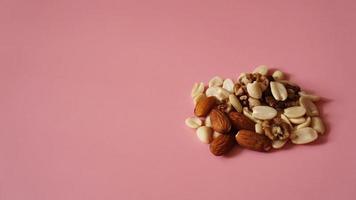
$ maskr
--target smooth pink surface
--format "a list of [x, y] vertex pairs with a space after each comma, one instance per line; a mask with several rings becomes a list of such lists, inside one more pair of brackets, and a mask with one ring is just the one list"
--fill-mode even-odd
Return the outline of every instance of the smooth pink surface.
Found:
[[[291, 200], [310, 199], [351, 200], [356, 198], [356, 180], [355, 85], [356, 1], [334, 0], [329, 1], [315, 0], [287, 1], [283, 0], [237, 1], [82, 1], [1, 0], [0, 8], [0, 200], [92, 200], [96, 199], [115, 200], [168, 199], [172, 200], [193, 199], [213, 200], [218, 199], [247, 199], [251, 200], [270, 199], [287, 199]], [[191, 86], [197, 81], [208, 81], [213, 75], [235, 78], [240, 72], [251, 71], [257, 64], [265, 64], [289, 72], [293, 81], [329, 100], [323, 104], [323, 115], [328, 122], [329, 134], [314, 145], [296, 146], [282, 151], [266, 154], [243, 150], [236, 150], [227, 157], [215, 157], [210, 154], [208, 146], [200, 143], [192, 130], [185, 127], [184, 119], [192, 114], [193, 107], [190, 97]]]

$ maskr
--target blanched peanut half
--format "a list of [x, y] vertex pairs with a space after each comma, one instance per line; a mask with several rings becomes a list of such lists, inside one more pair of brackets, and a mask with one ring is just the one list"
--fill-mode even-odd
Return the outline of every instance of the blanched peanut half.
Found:
[[209, 144], [212, 140], [212, 136], [213, 132], [212, 128], [204, 126], [199, 127], [196, 131], [196, 135], [197, 134], [199, 140], [203, 143]]
[[210, 116], [209, 114], [205, 119], [204, 124], [204, 125], [208, 127], [212, 127]]
[[197, 117], [190, 117], [185, 120], [185, 124], [190, 128], [197, 129], [195, 128], [199, 128], [202, 125], [202, 121]]
[[246, 72], [245, 74], [244, 72], [240, 74], [237, 79], [237, 82], [239, 82], [241, 78], [242, 78], [246, 76]]
[[229, 98], [230, 93], [226, 90], [224, 88], [218, 87], [211, 87], [206, 90], [206, 95], [207, 97], [214, 96], [219, 100], [221, 101], [226, 99]]
[[200, 82], [202, 83], [195, 83], [193, 86], [191, 93], [191, 97], [193, 97], [193, 98], [197, 96], [198, 95], [203, 93], [205, 88], [204, 83]]
[[305, 97], [309, 99], [314, 102], [319, 101], [321, 98], [318, 96], [306, 93], [305, 91], [300, 91], [299, 94], [300, 96]]
[[299, 101], [300, 105], [304, 107], [306, 111], [306, 113], [307, 115], [312, 117], [320, 115], [319, 114], [319, 112], [317, 107], [309, 98], [305, 97], [304, 98], [303, 96], [299, 98]]
[[234, 91], [234, 84], [232, 80], [230, 79], [225, 79], [223, 83], [223, 88], [227, 90], [228, 92], [233, 93]]
[[239, 100], [234, 94], [230, 94], [229, 96], [229, 100], [230, 104], [234, 107], [237, 112], [242, 113], [242, 106]]
[[298, 118], [290, 118], [289, 121], [294, 124], [301, 124], [305, 122], [306, 120], [306, 118], [302, 117]]
[[298, 118], [304, 116], [306, 112], [305, 108], [300, 106], [294, 106], [292, 107], [291, 107], [284, 109], [284, 115], [288, 117], [289, 118]]
[[273, 81], [271, 82], [270, 83], [271, 91], [274, 98], [279, 101], [283, 101], [287, 99], [288, 95], [287, 91], [284, 85], [278, 82]]
[[305, 128], [298, 129], [293, 132], [292, 134], [291, 141], [295, 144], [306, 144], [315, 141], [318, 137], [318, 136], [317, 132], [313, 129], [309, 127], [305, 127]]
[[261, 121], [253, 117], [252, 114], [247, 107], [244, 107], [243, 110], [243, 114], [248, 118], [256, 123], [263, 123]]
[[224, 81], [220, 76], [216, 76], [214, 77], [210, 80], [208, 85], [210, 86], [208, 87], [219, 87], [223, 85], [223, 81]]
[[193, 102], [195, 106], [197, 103], [198, 102], [203, 99], [207, 97], [206, 96], [204, 93], [202, 93], [198, 95], [193, 98]]
[[321, 118], [319, 117], [312, 117], [311, 127], [319, 133], [323, 135], [324, 134], [326, 129], [325, 130], [325, 126]]
[[284, 79], [284, 73], [282, 71], [278, 70], [277, 70], [273, 73], [272, 78], [273, 76], [274, 80], [280, 80]]
[[269, 120], [273, 118], [277, 115], [277, 111], [273, 108], [268, 106], [256, 106], [251, 110], [253, 110], [252, 115], [254, 118], [262, 120]]
[[280, 116], [282, 120], [286, 123], [291, 127], [292, 127], [292, 125], [289, 119], [283, 114], [280, 115]]
[[268, 73], [268, 67], [264, 65], [262, 65], [258, 66], [258, 67], [254, 69], [253, 73], [258, 73], [262, 75], [267, 75]]
[[296, 129], [301, 129], [302, 128], [309, 127], [311, 124], [311, 119], [309, 116], [304, 123], [300, 124], [297, 126], [296, 125]]
[[221, 135], [223, 135], [221, 133], [214, 131], [213, 135], [213, 139], [215, 139]]
[[254, 83], [248, 83], [247, 86], [247, 91], [250, 97], [252, 97], [256, 99], [260, 99], [262, 96], [262, 91], [260, 87], [260, 84], [256, 81], [252, 82]]
[[289, 140], [274, 140], [272, 143], [272, 147], [275, 149], [279, 149], [283, 147], [287, 142]]
[[257, 123], [255, 125], [255, 132], [261, 134], [263, 134], [264, 133], [262, 125], [263, 124]]
[[261, 102], [257, 99], [250, 97], [248, 99], [249, 107], [252, 108], [256, 106], [260, 106], [261, 104]]

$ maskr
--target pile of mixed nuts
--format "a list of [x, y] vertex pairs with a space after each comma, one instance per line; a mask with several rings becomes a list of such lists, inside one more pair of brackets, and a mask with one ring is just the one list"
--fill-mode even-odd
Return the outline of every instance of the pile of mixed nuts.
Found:
[[207, 87], [202, 83], [195, 83], [191, 93], [195, 106], [194, 112], [195, 116], [187, 118], [185, 122], [188, 127], [195, 129], [199, 140], [210, 145], [210, 150], [214, 155], [218, 156], [226, 154], [237, 144], [248, 149], [259, 151], [268, 151], [272, 149], [281, 149], [289, 140], [295, 144], [306, 144], [315, 141], [320, 133], [321, 136], [325, 133], [325, 127], [323, 122], [319, 115], [319, 111], [315, 103], [320, 100], [320, 97], [305, 92], [297, 85], [284, 79], [284, 73], [278, 70], [270, 74], [268, 68], [263, 65], [258, 67], [251, 73], [242, 73], [238, 78], [236, 82], [230, 79], [223, 79], [218, 76], [211, 79]]

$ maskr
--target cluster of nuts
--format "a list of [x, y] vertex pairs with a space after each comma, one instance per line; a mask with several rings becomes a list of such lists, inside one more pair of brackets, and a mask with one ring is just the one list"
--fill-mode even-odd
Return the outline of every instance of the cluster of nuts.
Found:
[[319, 111], [315, 103], [320, 100], [320, 97], [309, 94], [303, 91], [295, 84], [285, 80], [284, 73], [278, 70], [270, 74], [268, 68], [262, 65], [258, 67], [251, 73], [242, 73], [238, 78], [236, 82], [230, 79], [223, 79], [218, 76], [211, 79], [207, 87], [202, 83], [195, 83], [191, 93], [195, 106], [194, 112], [195, 116], [187, 118], [185, 122], [188, 127], [195, 129], [198, 137], [202, 142], [210, 144], [210, 150], [214, 155], [218, 156], [226, 154], [237, 144], [248, 149], [259, 151], [268, 151], [272, 149], [280, 149], [289, 141], [295, 144], [306, 144], [314, 141], [321, 135], [325, 134], [325, 126], [322, 120], [319, 116]]

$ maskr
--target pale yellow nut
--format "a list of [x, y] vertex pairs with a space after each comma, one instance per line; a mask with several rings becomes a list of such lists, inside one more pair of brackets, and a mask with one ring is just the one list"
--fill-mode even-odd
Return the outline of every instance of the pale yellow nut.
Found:
[[299, 98], [299, 101], [300, 105], [304, 107], [306, 111], [306, 113], [307, 115], [312, 117], [317, 116], [319, 115], [319, 111], [317, 107], [309, 98], [305, 97], [304, 98], [303, 96]]
[[282, 71], [278, 70], [276, 70], [272, 75], [272, 76], [274, 79], [275, 80], [280, 80], [284, 79], [284, 73]]
[[311, 124], [311, 119], [312, 118], [308, 117], [305, 122], [300, 124], [297, 126], [296, 125], [296, 129], [301, 129], [302, 128], [309, 127]]
[[262, 96], [262, 90], [259, 83], [256, 81], [252, 82], [254, 83], [248, 83], [247, 86], [247, 91], [250, 97], [252, 97], [256, 99], [260, 99]]
[[310, 143], [314, 141], [318, 138], [318, 136], [317, 132], [313, 129], [309, 127], [305, 127], [305, 128], [298, 129], [294, 131], [293, 131], [292, 135], [291, 140], [294, 144], [305, 144]]
[[229, 97], [229, 101], [232, 106], [233, 106], [236, 111], [242, 113], [242, 106], [239, 100], [234, 94], [230, 94]]
[[319, 133], [323, 135], [325, 133], [326, 129], [324, 123], [320, 117], [312, 117], [311, 127]]
[[287, 91], [284, 85], [283, 84], [278, 82], [272, 81], [271, 83], [270, 81], [270, 86], [273, 97], [278, 101], [285, 101], [287, 99], [288, 95]]
[[252, 114], [253, 118], [259, 119], [262, 120], [269, 120], [275, 118], [277, 114], [277, 110], [274, 109], [274, 108], [267, 106], [256, 106], [251, 110], [253, 111]]
[[202, 121], [197, 117], [190, 117], [185, 120], [185, 124], [190, 128], [197, 129], [195, 128], [199, 128], [202, 125]]
[[210, 80], [208, 85], [210, 86], [208, 87], [219, 87], [223, 85], [223, 81], [224, 81], [220, 76], [216, 76], [214, 77]]
[[223, 83], [223, 88], [229, 92], [232, 93], [234, 92], [234, 86], [235, 86], [233, 81], [230, 79], [225, 79]]
[[288, 117], [289, 119], [292, 118], [298, 118], [304, 116], [306, 112], [305, 108], [301, 106], [295, 106], [291, 107], [284, 109], [284, 115]]
[[279, 149], [283, 147], [288, 141], [289, 140], [274, 140], [272, 143], [272, 147], [275, 149]]
[[213, 132], [212, 128], [204, 126], [199, 127], [196, 131], [196, 135], [197, 134], [199, 140], [203, 143], [209, 144], [212, 140], [213, 139], [212, 136]]
[[197, 96], [198, 95], [203, 93], [205, 88], [204, 83], [200, 82], [202, 83], [195, 83], [193, 86], [191, 93], [191, 97], [193, 97], [193, 98]]
[[254, 73], [258, 73], [262, 75], [267, 75], [268, 73], [268, 67], [265, 65], [261, 65], [257, 67], [253, 72]]

